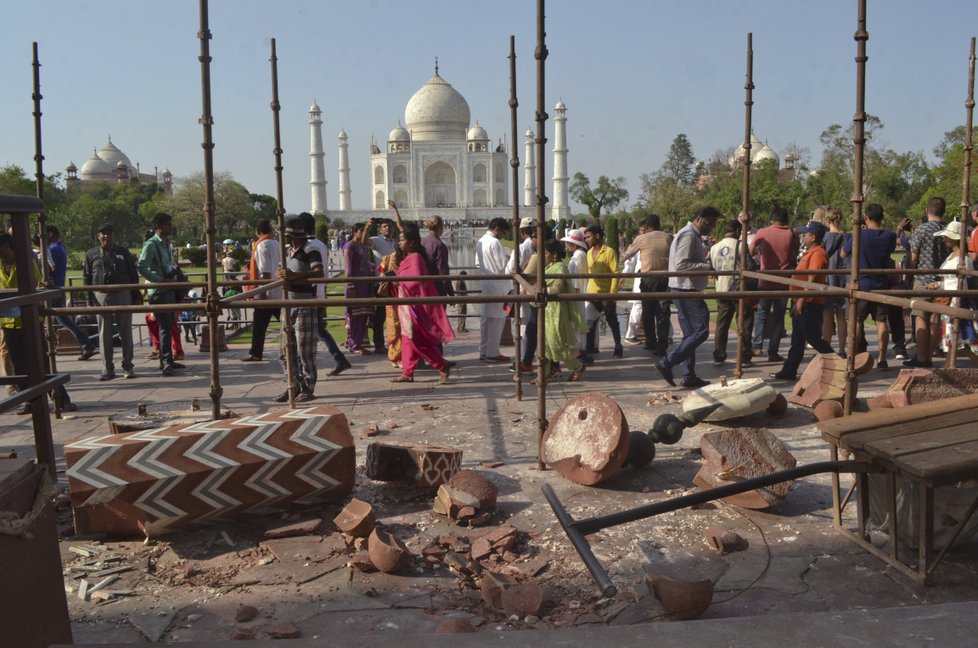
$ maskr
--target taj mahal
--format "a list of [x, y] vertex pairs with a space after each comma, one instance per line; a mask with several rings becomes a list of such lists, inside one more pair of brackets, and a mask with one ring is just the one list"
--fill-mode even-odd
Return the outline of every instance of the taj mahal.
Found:
[[[388, 200], [394, 200], [405, 219], [422, 220], [436, 213], [449, 221], [487, 220], [496, 217], [512, 218], [511, 154], [502, 137], [495, 146], [485, 129], [477, 122], [472, 125], [470, 108], [464, 97], [440, 76], [436, 60], [434, 76], [415, 92], [405, 105], [403, 125], [400, 121], [390, 132], [383, 147], [374, 139], [370, 143], [370, 210], [352, 210], [347, 135], [341, 130], [338, 136], [338, 208], [331, 210], [327, 207], [325, 163], [322, 134], [322, 111], [315, 101], [309, 109], [311, 181], [311, 212], [350, 221], [364, 220], [388, 209]], [[569, 217], [565, 105], [561, 101], [556, 104], [553, 120], [553, 190], [549, 197], [548, 216], [555, 218]], [[525, 177], [521, 194], [523, 207], [536, 208], [535, 136], [529, 129], [524, 136], [524, 152], [520, 162]]]

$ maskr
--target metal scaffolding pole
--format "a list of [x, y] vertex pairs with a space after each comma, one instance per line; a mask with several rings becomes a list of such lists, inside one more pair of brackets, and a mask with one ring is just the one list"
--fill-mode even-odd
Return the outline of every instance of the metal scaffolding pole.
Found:
[[[516, 239], [519, 228], [520, 214], [518, 176], [518, 171], [520, 164], [518, 154], [518, 131], [517, 110], [518, 106], [516, 76], [515, 36], [510, 35], [510, 98], [509, 103], [511, 118], [512, 148], [512, 155], [510, 161], [513, 185], [513, 216], [514, 254], [517, 270], [520, 266], [519, 245]], [[515, 387], [515, 396], [517, 400], [522, 400], [522, 374], [520, 367], [522, 336], [520, 330], [521, 316], [519, 307], [514, 303], [514, 318], [515, 326], [514, 339]], [[519, 292], [518, 283], [514, 291]]]
[[[743, 271], [747, 267], [748, 251], [748, 238], [750, 226], [750, 219], [749, 204], [750, 192], [752, 109], [753, 102], [752, 93], [754, 86], [752, 78], [753, 59], [752, 40], [752, 33], [747, 34], [747, 52], [745, 94], [745, 118], [743, 186], [742, 205], [739, 280], [739, 287], [745, 286]], [[743, 373], [743, 361], [745, 352], [752, 352], [749, 343], [749, 332], [744, 330], [746, 305], [744, 299], [738, 299], [737, 322], [738, 327], [737, 346], [737, 354], [735, 370], [735, 377], [739, 379]]]
[[[969, 69], [967, 89], [965, 139], [963, 173], [963, 185], [962, 198], [960, 206], [960, 220], [962, 237], [960, 241], [958, 261], [958, 275], [955, 287], [959, 290], [965, 287], [965, 257], [968, 252], [967, 238], [968, 222], [970, 207], [970, 180], [973, 145], [972, 138], [973, 114], [975, 105], [974, 92], [976, 52], [976, 40], [973, 36], [970, 43]], [[960, 322], [959, 318], [953, 318], [951, 336], [946, 365], [950, 368], [956, 368], [957, 358], [957, 349], [960, 330]]]
[[203, 130], [205, 197], [203, 208], [205, 223], [205, 240], [207, 247], [207, 288], [206, 309], [209, 339], [211, 415], [215, 420], [220, 418], [221, 399], [223, 392], [220, 381], [219, 363], [220, 359], [217, 339], [221, 309], [217, 292], [216, 265], [216, 238], [213, 151], [214, 146], [212, 133], [213, 119], [211, 108], [210, 64], [209, 41], [212, 37], [209, 29], [208, 10], [208, 0], [200, 0], [200, 31], [199, 29], [202, 97], [202, 114], [200, 120]]
[[537, 287], [543, 297], [537, 300], [537, 356], [538, 360], [537, 375], [538, 405], [537, 411], [538, 437], [538, 469], [545, 469], [542, 454], [542, 439], [547, 426], [546, 413], [546, 382], [550, 375], [545, 356], [545, 323], [546, 289], [544, 277], [545, 273], [542, 250], [545, 240], [544, 236], [547, 198], [544, 192], [545, 175], [544, 170], [547, 113], [545, 103], [545, 64], [548, 54], [545, 39], [545, 0], [537, 0], [537, 43], [535, 51], [537, 78], [536, 134], [537, 212]]
[[864, 199], [863, 192], [863, 177], [866, 115], [865, 110], [865, 71], [867, 58], [866, 51], [866, 43], [869, 37], [866, 27], [866, 0], [858, 0], [858, 26], [853, 38], [857, 42], [856, 69], [856, 110], [853, 118], [854, 130], [854, 185], [851, 200], [853, 208], [852, 225], [852, 241], [850, 283], [849, 287], [851, 292], [848, 307], [848, 330], [846, 366], [846, 385], [843, 402], [845, 416], [851, 414], [855, 399], [856, 388], [855, 359], [857, 344], [856, 336], [857, 326], [856, 318], [857, 302], [854, 292], [858, 286], [861, 229], [863, 223], [862, 208]]

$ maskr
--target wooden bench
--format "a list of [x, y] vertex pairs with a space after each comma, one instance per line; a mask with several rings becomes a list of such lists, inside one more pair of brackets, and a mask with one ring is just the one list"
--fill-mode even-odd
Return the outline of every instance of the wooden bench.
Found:
[[[929, 584], [933, 573], [978, 508], [978, 495], [950, 532], [950, 537], [935, 556], [934, 528], [936, 488], [978, 478], [978, 393], [900, 408], [880, 410], [821, 422], [817, 425], [824, 439], [831, 444], [832, 459], [836, 459], [840, 450], [851, 452], [856, 460], [869, 462], [882, 473], [885, 482], [886, 532], [885, 551], [873, 543], [868, 523], [870, 517], [871, 475], [858, 473], [853, 486], [844, 497], [840, 491], [838, 474], [832, 475], [835, 526], [857, 544], [923, 584]], [[916, 485], [917, 558], [915, 566], [901, 559], [897, 507], [898, 479]], [[857, 530], [853, 530], [842, 525], [842, 513], [854, 490], [857, 494]]]

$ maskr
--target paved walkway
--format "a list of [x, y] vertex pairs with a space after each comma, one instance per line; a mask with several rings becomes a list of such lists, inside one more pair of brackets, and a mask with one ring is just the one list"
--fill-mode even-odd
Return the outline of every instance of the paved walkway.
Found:
[[[149, 549], [214, 578], [177, 583], [142, 581], [139, 596], [101, 607], [69, 597], [77, 643], [144, 643], [150, 638], [171, 641], [229, 640], [238, 604], [259, 606], [258, 628], [292, 619], [303, 633], [297, 647], [326, 636], [342, 645], [374, 645], [385, 635], [407, 645], [439, 645], [452, 639], [426, 637], [443, 618], [462, 615], [481, 628], [468, 644], [581, 645], [606, 641], [625, 646], [697, 644], [697, 639], [720, 645], [879, 645], [973, 645], [978, 595], [978, 550], [954, 551], [931, 587], [920, 587], [847, 541], [833, 529], [828, 475], [797, 481], [786, 503], [775, 509], [751, 512], [717, 504], [608, 529], [592, 536], [593, 548], [621, 592], [615, 599], [601, 599], [542, 496], [539, 486], [549, 482], [574, 517], [589, 517], [683, 494], [700, 464], [699, 434], [716, 426], [699, 425], [674, 446], [660, 446], [656, 459], [646, 469], [625, 468], [599, 488], [585, 488], [536, 468], [536, 390], [526, 383], [522, 400], [515, 399], [513, 376], [502, 366], [478, 362], [477, 334], [467, 333], [446, 348], [456, 362], [450, 385], [437, 386], [437, 371], [419, 371], [413, 384], [390, 384], [397, 373], [383, 356], [353, 356], [354, 369], [318, 383], [316, 403], [335, 405], [347, 414], [357, 442], [358, 466], [363, 464], [366, 444], [360, 434], [374, 424], [382, 431], [381, 440], [456, 446], [464, 450], [463, 466], [481, 469], [500, 487], [499, 517], [525, 533], [533, 552], [549, 565], [537, 578], [545, 588], [547, 612], [542, 619], [508, 619], [483, 611], [478, 595], [449, 574], [429, 572], [391, 576], [342, 569], [300, 585], [289, 580], [230, 587], [230, 583], [261, 535], [249, 527], [221, 527], [233, 537], [234, 549], [227, 547], [216, 529], [184, 534]], [[73, 375], [68, 388], [80, 410], [53, 424], [57, 446], [81, 435], [106, 429], [106, 417], [141, 403], [170, 403], [174, 409], [188, 409], [193, 398], [208, 412], [208, 356], [191, 350], [182, 377], [160, 378], [143, 351], [137, 364], [138, 379], [100, 382], [98, 357], [86, 362], [61, 357], [58, 368]], [[632, 429], [648, 430], [657, 415], [680, 408], [672, 392], [654, 373], [647, 351], [626, 345], [624, 360], [612, 360], [608, 343], [580, 383], [557, 382], [547, 390], [548, 417], [572, 396], [594, 391], [611, 394], [621, 406]], [[374, 483], [360, 477], [354, 495], [373, 503], [380, 521], [410, 531], [414, 549], [452, 528], [430, 510], [431, 494]], [[222, 355], [223, 407], [242, 415], [282, 407], [270, 400], [283, 389], [278, 362], [241, 363], [247, 349], [239, 344]], [[710, 578], [715, 584], [714, 603], [697, 622], [667, 623], [645, 580], [647, 572], [687, 579]], [[756, 415], [741, 424], [773, 430], [802, 464], [828, 458], [810, 412], [792, 408], [784, 418]], [[29, 456], [33, 437], [28, 419], [10, 414], [0, 416], [0, 450], [14, 448]], [[702, 530], [713, 525], [735, 530], [751, 543], [746, 551], [719, 557], [705, 546]], [[867, 373], [860, 385], [860, 397], [883, 391], [899, 371]], [[713, 381], [733, 368], [713, 368], [707, 349], [700, 349], [700, 375]], [[779, 367], [758, 363], [745, 376], [765, 377]], [[117, 546], [138, 555], [142, 542], [126, 542]], [[340, 504], [324, 507], [323, 518], [334, 515]], [[327, 354], [321, 352], [323, 375], [331, 367]], [[479, 467], [489, 461], [503, 463], [493, 470]]]

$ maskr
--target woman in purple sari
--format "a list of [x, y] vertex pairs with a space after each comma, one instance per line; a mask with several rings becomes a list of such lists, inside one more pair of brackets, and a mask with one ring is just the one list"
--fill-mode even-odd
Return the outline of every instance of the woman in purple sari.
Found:
[[[450, 372], [440, 350], [440, 345], [451, 341], [455, 337], [442, 304], [400, 304], [398, 308], [402, 341], [402, 375], [390, 382], [412, 382], [415, 368], [421, 359], [439, 371], [439, 384], [447, 383]], [[405, 277], [429, 275], [428, 263], [417, 225], [406, 223], [400, 236], [399, 244], [405, 256], [397, 268], [397, 275]], [[399, 281], [398, 297], [425, 297], [438, 296], [438, 291], [433, 281]]]
[[[352, 237], [344, 246], [344, 269], [347, 277], [358, 277], [373, 276], [371, 265], [371, 252], [365, 244], [368, 229], [362, 222], [354, 225]], [[369, 305], [346, 306], [346, 313], [348, 332], [347, 346], [351, 351], [362, 355], [366, 353], [362, 345], [374, 307]], [[346, 283], [345, 296], [349, 298], [373, 298], [373, 282], [358, 281]]]

